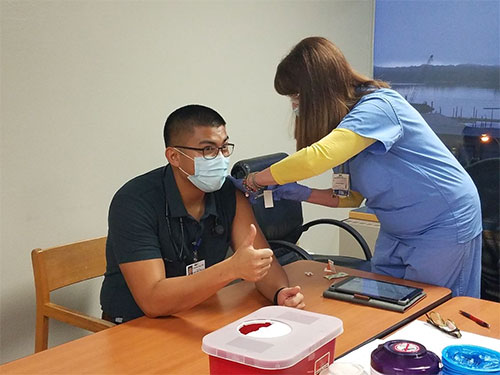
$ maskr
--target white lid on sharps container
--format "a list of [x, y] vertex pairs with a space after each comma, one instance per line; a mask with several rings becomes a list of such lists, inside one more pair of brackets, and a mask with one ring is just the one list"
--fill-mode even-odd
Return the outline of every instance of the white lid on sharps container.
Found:
[[291, 367], [327, 343], [334, 339], [343, 332], [342, 321], [335, 317], [282, 306], [266, 306], [211, 333], [204, 336], [202, 342], [202, 350], [209, 355], [250, 366], [263, 369], [282, 369]]

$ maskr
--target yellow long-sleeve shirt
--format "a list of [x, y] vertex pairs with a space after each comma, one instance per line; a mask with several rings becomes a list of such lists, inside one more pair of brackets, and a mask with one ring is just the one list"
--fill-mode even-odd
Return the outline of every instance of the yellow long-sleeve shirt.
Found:
[[[275, 181], [279, 184], [283, 184], [303, 180], [318, 175], [343, 163], [359, 153], [376, 141], [375, 139], [367, 138], [359, 135], [347, 129], [340, 128], [334, 130], [317, 142], [305, 148], [272, 165], [270, 171]], [[362, 199], [361, 193], [353, 192], [349, 198], [340, 199], [339, 204], [340, 207], [351, 207], [359, 201], [358, 206]]]

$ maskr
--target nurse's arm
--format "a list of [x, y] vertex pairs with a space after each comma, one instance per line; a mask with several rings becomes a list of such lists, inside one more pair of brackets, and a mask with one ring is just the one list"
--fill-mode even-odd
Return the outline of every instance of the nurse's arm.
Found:
[[255, 182], [260, 185], [264, 186], [269, 185], [281, 184], [300, 181], [318, 175], [343, 163], [373, 144], [377, 140], [361, 136], [349, 130], [341, 128], [337, 128], [320, 140], [308, 147], [306, 147], [274, 164], [261, 172], [258, 172], [255, 176]]
[[347, 197], [341, 198], [338, 196], [333, 194], [333, 189], [312, 189], [311, 194], [307, 202], [324, 206], [331, 207], [340, 207], [344, 208], [351, 207], [359, 207], [362, 202], [363, 202], [364, 198], [360, 193], [352, 190], [350, 191], [350, 195]]

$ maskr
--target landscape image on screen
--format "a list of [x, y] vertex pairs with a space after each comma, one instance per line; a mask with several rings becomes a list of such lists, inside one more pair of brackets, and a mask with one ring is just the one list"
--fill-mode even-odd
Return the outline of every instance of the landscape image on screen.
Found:
[[386, 81], [415, 107], [462, 165], [467, 166], [478, 161], [499, 156], [500, 142], [500, 2], [496, 0], [377, 0], [376, 4], [374, 50], [374, 77]]

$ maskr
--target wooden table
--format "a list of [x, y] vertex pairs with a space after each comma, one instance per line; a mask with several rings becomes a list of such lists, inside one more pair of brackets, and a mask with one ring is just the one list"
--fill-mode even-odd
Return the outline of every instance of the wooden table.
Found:
[[[443, 318], [450, 319], [456, 323], [460, 330], [474, 333], [489, 337], [500, 339], [500, 303], [469, 297], [454, 297], [443, 304], [433, 309], [435, 311], [440, 313]], [[460, 314], [458, 310], [462, 310], [473, 315], [490, 324], [490, 328], [483, 327], [471, 320]], [[425, 314], [418, 319], [426, 322]]]
[[[264, 306], [269, 305], [269, 301], [256, 291], [252, 283], [241, 282], [222, 289], [217, 294], [198, 306], [186, 312], [165, 318], [151, 319], [144, 317], [0, 366], [0, 374], [145, 374], [209, 374], [208, 356], [201, 351], [201, 342], [203, 336]], [[404, 313], [393, 312], [341, 301], [323, 298], [322, 293], [332, 282], [322, 277], [325, 264], [312, 261], [299, 261], [285, 266], [291, 285], [301, 285], [306, 299], [306, 310], [337, 316], [343, 321], [344, 333], [338, 337], [336, 347], [336, 356], [341, 355], [376, 337], [381, 337], [434, 308], [451, 297], [449, 289], [411, 282], [398, 280], [407, 285], [423, 287], [428, 296]], [[345, 268], [336, 267], [353, 275], [366, 276], [383, 280], [393, 281], [397, 279]], [[313, 276], [305, 276], [306, 271], [313, 272]]]
[[375, 222], [379, 222], [378, 218], [372, 210], [365, 206], [350, 210], [349, 213], [349, 218], [352, 219], [362, 220], [366, 221]]

